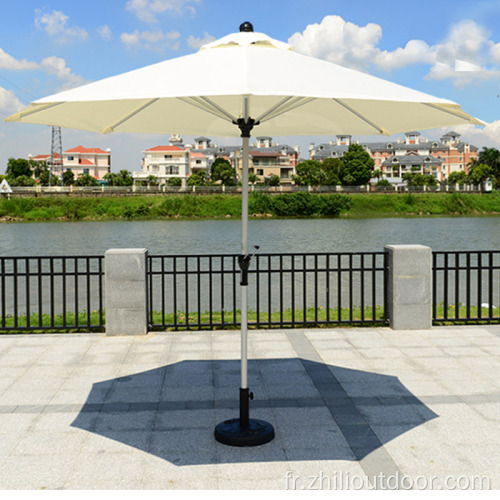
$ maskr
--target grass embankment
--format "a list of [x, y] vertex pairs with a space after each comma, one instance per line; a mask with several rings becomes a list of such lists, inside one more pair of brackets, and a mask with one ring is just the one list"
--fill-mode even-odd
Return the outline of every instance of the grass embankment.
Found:
[[[346, 308], [339, 309], [309, 308], [305, 310], [286, 310], [269, 313], [248, 311], [249, 328], [281, 328], [285, 326], [292, 326], [324, 327], [340, 325], [344, 327], [357, 326], [364, 320], [374, 321], [373, 326], [381, 326], [385, 325], [383, 307], [376, 306], [374, 317], [372, 307], [365, 307], [363, 312], [360, 307]], [[188, 312], [178, 311], [175, 315], [172, 313], [164, 314], [158, 311], [153, 311], [152, 320], [153, 325], [177, 325], [177, 327], [154, 327], [155, 330], [193, 330], [214, 328], [219, 329], [238, 329], [241, 318], [240, 311], [236, 310], [236, 320], [233, 311], [217, 312]], [[36, 312], [29, 316], [29, 324], [33, 331], [66, 333], [81, 331], [99, 330], [99, 327], [87, 328], [83, 325], [98, 325], [105, 322], [105, 312], [94, 311], [89, 314], [85, 311], [79, 313], [77, 326], [75, 315], [70, 312], [66, 314], [66, 319], [61, 315], [56, 315], [53, 320], [49, 315], [42, 315], [41, 320]], [[490, 320], [483, 320], [489, 316], [489, 308], [481, 307], [481, 319], [478, 306], [472, 306], [468, 309], [461, 304], [458, 309], [453, 305], [448, 306], [446, 316], [456, 324], [473, 322], [480, 323], [500, 323], [500, 315]], [[15, 328], [26, 328], [28, 323], [25, 314], [16, 318], [10, 316], [6, 316], [4, 330], [0, 327], [0, 333], [22, 333], [26, 330], [15, 330]], [[445, 309], [443, 305], [438, 305], [436, 309], [436, 323], [441, 325], [452, 324], [450, 320], [445, 320]], [[466, 316], [477, 319], [465, 321]]]
[[[252, 194], [249, 199], [249, 216], [300, 217], [328, 217], [337, 216], [358, 218], [365, 217], [384, 217], [466, 215], [500, 215], [500, 193], [479, 194], [461, 193], [351, 194], [347, 195], [331, 194], [315, 194], [302, 192], [290, 194]], [[185, 195], [174, 195], [111, 197], [102, 196], [96, 197], [31, 197], [0, 199], [0, 221], [56, 221], [185, 218], [212, 218], [241, 217], [241, 196], [226, 194], [204, 195]]]

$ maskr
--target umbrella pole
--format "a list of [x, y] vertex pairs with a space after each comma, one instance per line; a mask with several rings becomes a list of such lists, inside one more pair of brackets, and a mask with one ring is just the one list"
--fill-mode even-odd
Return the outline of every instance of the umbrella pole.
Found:
[[248, 156], [250, 132], [255, 123], [248, 115], [247, 98], [245, 98], [245, 118], [238, 120], [237, 124], [240, 128], [243, 145], [242, 172], [242, 230], [241, 253], [238, 260], [241, 271], [240, 289], [241, 293], [241, 382], [239, 394], [240, 399], [239, 406], [239, 418], [224, 421], [215, 427], [215, 439], [224, 444], [239, 446], [253, 446], [267, 443], [274, 438], [274, 429], [272, 425], [264, 421], [249, 418], [249, 400], [253, 398], [253, 393], [249, 392], [248, 383], [248, 360], [247, 345], [248, 323], [248, 273], [251, 257], [248, 253]]

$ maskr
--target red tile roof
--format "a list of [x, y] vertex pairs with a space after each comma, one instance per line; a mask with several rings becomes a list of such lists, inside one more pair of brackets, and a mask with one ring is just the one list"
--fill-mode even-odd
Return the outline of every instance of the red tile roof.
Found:
[[66, 150], [64, 153], [73, 153], [94, 154], [110, 154], [109, 150], [108, 152], [107, 152], [99, 148], [86, 148], [81, 145], [74, 148]]
[[147, 152], [160, 151], [184, 151], [184, 149], [177, 146], [157, 146], [146, 150]]
[[80, 159], [79, 162], [80, 165], [96, 165], [91, 160], [83, 158], [84, 159]]

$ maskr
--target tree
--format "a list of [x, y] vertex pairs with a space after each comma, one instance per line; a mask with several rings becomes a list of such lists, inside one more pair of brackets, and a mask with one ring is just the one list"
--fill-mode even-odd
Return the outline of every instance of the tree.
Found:
[[188, 185], [191, 186], [204, 186], [208, 184], [208, 175], [204, 172], [202, 170], [191, 175], [188, 180]]
[[495, 178], [500, 183], [500, 151], [495, 148], [483, 148], [481, 152], [478, 155], [477, 164], [481, 164], [489, 166], [491, 169], [491, 176]]
[[322, 169], [324, 174], [323, 183], [325, 185], [337, 185], [341, 184], [340, 179], [342, 176], [345, 168], [344, 163], [341, 158], [326, 158], [322, 163]]
[[170, 186], [181, 186], [182, 184], [182, 179], [179, 177], [171, 177], [167, 179], [167, 185]]
[[214, 182], [220, 181], [224, 185], [232, 186], [236, 185], [236, 171], [231, 165], [229, 161], [223, 158], [216, 158], [212, 165], [211, 170], [212, 172], [211, 177]]
[[50, 178], [50, 185], [54, 186], [56, 185], [60, 185], [60, 180], [57, 176], [53, 175], [50, 175], [50, 173], [48, 170], [44, 170], [39, 176], [39, 181], [42, 186], [49, 186], [49, 176]]
[[14, 158], [9, 158], [6, 171], [7, 177], [9, 179], [14, 179], [18, 177], [23, 176], [31, 177], [33, 172], [29, 161], [25, 159], [21, 158], [16, 159]]
[[493, 176], [494, 172], [493, 168], [491, 166], [484, 164], [480, 163], [475, 165], [469, 170], [468, 179], [472, 184], [476, 185], [480, 184]]
[[134, 181], [133, 177], [129, 171], [121, 169], [119, 173], [112, 173], [110, 172], [104, 175], [103, 180], [107, 181], [109, 186], [132, 186]]
[[75, 183], [76, 186], [95, 186], [99, 185], [99, 183], [97, 179], [93, 177], [88, 174], [81, 174], [78, 178]]
[[344, 166], [343, 175], [341, 179], [343, 184], [362, 185], [369, 183], [371, 179], [374, 166], [374, 161], [361, 145], [357, 144], [351, 144], [347, 152], [344, 153], [342, 159]]
[[260, 181], [260, 179], [258, 175], [254, 173], [249, 173], [248, 179], [249, 183], [254, 184]]
[[468, 180], [468, 177], [465, 171], [457, 171], [450, 173], [450, 174], [447, 180], [448, 185], [454, 185], [456, 184], [461, 185], [465, 184]]
[[46, 161], [35, 161], [33, 162], [32, 163], [32, 169], [35, 179], [40, 179], [41, 175], [45, 172], [49, 170], [49, 167]]
[[74, 174], [72, 170], [67, 170], [63, 172], [63, 182], [64, 186], [73, 185], [75, 184], [75, 178]]
[[7, 179], [8, 183], [12, 186], [32, 186], [36, 185], [36, 182], [34, 178], [30, 176], [24, 175], [19, 175], [19, 176], [12, 178], [7, 177]]
[[296, 175], [292, 176], [293, 181], [300, 186], [316, 186], [324, 183], [325, 176], [324, 171], [320, 162], [316, 160], [305, 160], [296, 165]]
[[280, 177], [277, 175], [271, 175], [267, 181], [268, 185], [271, 186], [276, 186], [280, 185], [280, 181], [281, 181]]

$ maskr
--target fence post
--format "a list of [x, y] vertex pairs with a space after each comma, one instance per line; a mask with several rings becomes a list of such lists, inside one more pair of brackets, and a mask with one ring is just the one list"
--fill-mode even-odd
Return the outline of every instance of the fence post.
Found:
[[105, 254], [105, 299], [106, 335], [146, 335], [148, 330], [147, 313], [146, 259], [147, 255], [147, 249], [109, 249]]
[[388, 255], [388, 271], [386, 287], [386, 300], [387, 314], [391, 328], [395, 330], [429, 329], [432, 325], [432, 249], [422, 245], [386, 245], [385, 250]]

